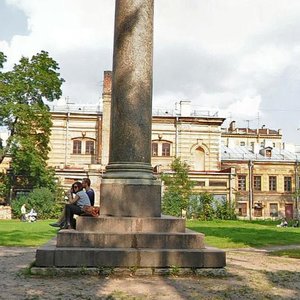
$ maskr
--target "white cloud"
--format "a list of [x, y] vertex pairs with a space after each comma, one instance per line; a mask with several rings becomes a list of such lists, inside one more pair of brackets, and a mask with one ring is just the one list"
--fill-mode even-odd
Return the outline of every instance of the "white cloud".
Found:
[[291, 50], [289, 49], [279, 48], [274, 45], [271, 46], [265, 45], [253, 52], [243, 57], [240, 63], [239, 71], [243, 74], [251, 75], [255, 77], [257, 76], [262, 79], [268, 79], [268, 76], [275, 76], [283, 71], [287, 66], [291, 64]]
[[[203, 106], [218, 109], [225, 114], [250, 119], [258, 113], [263, 116], [264, 111], [259, 109], [265, 107], [285, 105], [288, 96], [290, 106], [297, 106], [298, 100], [297, 82], [300, 76], [300, 0], [253, 0], [249, 1], [231, 0], [155, 0], [154, 33], [154, 97], [153, 102], [155, 106], [174, 106], [174, 102], [189, 99], [196, 108]], [[0, 50], [6, 52], [9, 68], [20, 59], [21, 55], [30, 56], [45, 49], [60, 65], [62, 75], [66, 81], [63, 88], [64, 97], [69, 96], [72, 101], [88, 103], [98, 103], [102, 91], [101, 84], [104, 70], [111, 69], [112, 59], [114, 12], [114, 0], [6, 0], [7, 3], [21, 9], [27, 15], [29, 35], [16, 35], [9, 41], [0, 41]], [[277, 118], [274, 127], [285, 127], [277, 122], [289, 123]], [[278, 92], [271, 93], [276, 88]]]
[[259, 108], [262, 101], [261, 97], [260, 95], [256, 95], [252, 97], [246, 97], [242, 99], [235, 101], [229, 105], [225, 111], [230, 112], [239, 118], [245, 118], [247, 117], [252, 118], [256, 116], [259, 112]]

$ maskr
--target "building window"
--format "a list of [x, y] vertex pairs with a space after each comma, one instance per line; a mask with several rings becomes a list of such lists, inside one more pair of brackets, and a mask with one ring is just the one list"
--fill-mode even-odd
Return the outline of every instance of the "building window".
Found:
[[291, 177], [284, 177], [284, 191], [287, 192], [291, 192], [292, 190], [292, 184], [291, 180], [292, 181]]
[[211, 181], [210, 179], [209, 184], [209, 186], [215, 186], [218, 187], [216, 186], [222, 187], [220, 186], [224, 187], [225, 186], [226, 187], [227, 186], [227, 182], [219, 181]]
[[92, 155], [95, 154], [95, 150], [94, 141], [86, 141], [86, 146], [85, 153], [88, 154]]
[[156, 143], [152, 143], [152, 156], [158, 156], [158, 144]]
[[239, 175], [238, 178], [238, 190], [241, 191], [246, 191], [246, 176], [244, 175]]
[[152, 157], [160, 156], [167, 157], [171, 156], [171, 142], [163, 141], [156, 141], [156, 140], [152, 142], [151, 153]]
[[254, 217], [262, 217], [262, 208], [260, 207], [254, 207]]
[[261, 176], [254, 176], [254, 178], [253, 187], [255, 191], [261, 191]]
[[267, 149], [266, 152], [266, 157], [271, 157], [272, 155], [272, 151], [269, 149]]
[[82, 142], [79, 140], [74, 140], [73, 143], [73, 154], [81, 154]]
[[270, 203], [270, 217], [278, 217], [278, 204], [276, 203]]
[[170, 156], [170, 144], [168, 143], [162, 143], [162, 156]]
[[240, 144], [240, 146], [245, 146], [245, 142], [243, 141], [241, 141]]
[[238, 203], [238, 215], [241, 216], [247, 216], [247, 203]]
[[269, 191], [276, 191], [277, 189], [277, 183], [276, 176], [269, 176]]

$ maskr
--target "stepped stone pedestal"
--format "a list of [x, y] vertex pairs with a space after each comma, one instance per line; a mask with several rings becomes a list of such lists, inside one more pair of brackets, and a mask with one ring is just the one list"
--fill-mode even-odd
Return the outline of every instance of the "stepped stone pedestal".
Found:
[[90, 217], [79, 217], [77, 220], [77, 230], [62, 230], [58, 232], [56, 245], [47, 245], [38, 249], [36, 255], [36, 267], [98, 267], [149, 268], [168, 268], [176, 266], [178, 268], [222, 268], [226, 265], [225, 256], [225, 252], [217, 249], [204, 247], [204, 235], [185, 229], [185, 220], [166, 216], [160, 217], [141, 218], [135, 217], [101, 217], [96, 218]]
[[192, 232], [185, 229], [185, 220], [166, 216], [161, 217], [161, 186], [159, 181], [154, 178], [151, 163], [152, 84], [153, 18], [154, 0], [116, 0], [115, 28], [112, 82], [112, 94], [110, 130], [109, 161], [102, 179], [100, 201], [100, 214], [99, 218], [87, 217], [78, 217], [76, 230], [62, 230], [58, 232], [56, 245], [47, 245], [37, 250], [36, 255], [36, 267], [43, 267], [152, 268], [168, 268], [172, 267], [197, 269], [202, 268], [222, 268], [226, 265], [225, 252], [217, 249], [209, 249], [204, 246], [204, 234]]

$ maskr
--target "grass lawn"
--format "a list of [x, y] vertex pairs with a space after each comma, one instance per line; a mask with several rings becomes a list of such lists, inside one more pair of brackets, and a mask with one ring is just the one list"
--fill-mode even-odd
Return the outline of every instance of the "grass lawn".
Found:
[[[223, 249], [230, 248], [257, 247], [261, 247], [273, 245], [291, 245], [300, 244], [300, 228], [286, 227], [288, 228], [277, 228], [276, 225], [279, 222], [265, 221], [206, 221], [188, 220], [187, 227], [191, 229], [205, 234], [205, 244]], [[58, 230], [48, 225], [54, 220], [39, 220], [33, 223], [23, 222], [16, 220], [0, 220], [0, 246], [40, 246], [48, 241], [56, 235]], [[300, 250], [295, 250], [293, 253], [294, 256], [300, 255]]]
[[300, 259], [300, 250], [298, 249], [291, 249], [287, 250], [284, 250], [274, 251], [270, 254], [276, 256], [280, 256], [294, 258]]
[[27, 222], [22, 222], [19, 220], [0, 220], [0, 246], [39, 246], [45, 243], [55, 236], [58, 230], [48, 225], [54, 220], [39, 220], [36, 222], [31, 223]]
[[220, 220], [216, 221], [205, 221], [189, 220], [187, 223], [187, 227], [195, 231], [200, 232], [205, 234], [205, 244], [223, 249], [229, 248], [260, 247], [275, 245], [291, 245], [300, 244], [300, 228], [286, 227], [288, 228], [279, 228], [275, 226], [279, 222], [269, 221], [244, 221], [240, 220], [234, 221], [224, 221]]

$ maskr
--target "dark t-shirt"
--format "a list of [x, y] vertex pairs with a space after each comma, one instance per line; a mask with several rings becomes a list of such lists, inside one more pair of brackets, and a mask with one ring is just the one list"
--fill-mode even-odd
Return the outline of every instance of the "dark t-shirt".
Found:
[[91, 204], [91, 206], [94, 206], [94, 200], [95, 196], [94, 191], [95, 190], [91, 189], [87, 191], [86, 192], [90, 200]]

